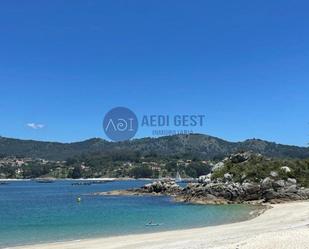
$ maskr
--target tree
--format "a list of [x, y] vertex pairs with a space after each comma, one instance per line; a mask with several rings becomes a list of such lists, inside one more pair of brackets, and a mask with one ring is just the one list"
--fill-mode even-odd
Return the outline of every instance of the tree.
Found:
[[196, 178], [202, 175], [206, 175], [210, 173], [211, 171], [211, 166], [208, 165], [200, 162], [191, 162], [193, 163], [189, 164], [185, 171], [187, 175], [191, 177]]
[[80, 166], [76, 166], [78, 167], [74, 167], [74, 168], [70, 175], [69, 174], [69, 178], [77, 179], [82, 177], [82, 170]]
[[168, 162], [165, 166], [166, 170], [171, 173], [175, 173], [176, 172], [178, 168], [177, 167], [177, 163], [174, 161], [170, 161], [172, 162]]
[[130, 172], [130, 175], [134, 177], [135, 178], [148, 178], [152, 177], [153, 173], [152, 169], [146, 166], [139, 166], [141, 167], [137, 167], [133, 168]]

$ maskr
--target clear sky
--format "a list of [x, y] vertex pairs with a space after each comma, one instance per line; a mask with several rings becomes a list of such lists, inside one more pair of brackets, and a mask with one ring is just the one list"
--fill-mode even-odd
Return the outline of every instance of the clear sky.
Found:
[[[94, 137], [106, 138], [101, 126], [105, 112], [116, 106], [127, 106], [139, 116], [146, 114], [206, 114], [206, 124], [198, 131], [233, 141], [239, 141], [254, 137], [282, 143], [305, 146], [309, 139], [309, 0], [290, 1], [282, 0], [193, 1], [171, 0], [158, 1], [132, 0], [88, 1], [84, 0], [22, 1], [9, 0], [0, 2], [0, 135], [19, 138], [59, 141], [76, 141]], [[152, 135], [147, 129], [139, 129], [138, 137]]]

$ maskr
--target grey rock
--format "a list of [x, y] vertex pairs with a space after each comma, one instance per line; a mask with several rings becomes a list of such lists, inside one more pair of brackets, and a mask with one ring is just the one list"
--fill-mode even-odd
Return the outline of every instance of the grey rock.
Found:
[[255, 194], [260, 191], [260, 185], [255, 183], [244, 183], [242, 186], [245, 192], [249, 194]]
[[206, 183], [207, 184], [211, 182], [211, 178], [212, 174], [211, 173], [207, 175], [203, 175], [198, 178], [198, 182], [201, 183]]
[[229, 160], [233, 163], [241, 163], [246, 161], [251, 157], [251, 153], [247, 152], [243, 153], [237, 153], [230, 156], [229, 155]]
[[283, 180], [278, 180], [273, 182], [273, 187], [274, 189], [283, 188], [285, 185], [285, 181]]
[[232, 175], [229, 173], [225, 173], [224, 175], [224, 179], [228, 181], [232, 180]]
[[162, 193], [162, 194], [166, 193], [173, 194], [179, 192], [181, 189], [179, 185], [177, 185], [175, 181], [167, 180], [159, 180], [161, 181], [156, 181], [152, 183], [144, 185], [142, 189], [142, 191], [149, 193]]
[[224, 166], [224, 162], [218, 162], [217, 165], [216, 163], [212, 169], [212, 171], [214, 171], [222, 169]]
[[279, 194], [275, 191], [271, 189], [267, 190], [264, 194], [264, 197], [266, 201], [270, 201], [269, 200], [278, 198]]
[[297, 180], [293, 178], [288, 178], [287, 181], [288, 184], [292, 184], [293, 185], [297, 184]]
[[307, 188], [301, 188], [298, 192], [299, 195], [301, 196], [305, 199], [309, 198], [309, 189]]
[[270, 174], [270, 176], [275, 178], [278, 177], [278, 172], [274, 171], [271, 171]]
[[288, 187], [285, 191], [288, 193], [297, 193], [298, 191], [297, 186], [296, 185], [292, 185]]
[[273, 181], [270, 177], [266, 177], [261, 183], [261, 187], [264, 189], [268, 189], [272, 188]]
[[280, 169], [286, 173], [292, 172], [290, 171], [292, 170], [288, 167], [286, 166], [282, 166], [284, 167], [280, 167], [282, 168]]

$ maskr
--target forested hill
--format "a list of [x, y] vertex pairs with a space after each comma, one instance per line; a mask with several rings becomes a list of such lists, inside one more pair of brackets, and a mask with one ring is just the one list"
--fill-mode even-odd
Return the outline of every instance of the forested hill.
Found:
[[47, 142], [28, 140], [23, 140], [10, 138], [0, 137], [0, 156], [16, 156], [23, 157], [40, 158], [52, 160], [63, 160], [84, 154], [94, 153], [107, 154], [126, 154], [134, 153], [140, 156], [176, 156], [189, 158], [208, 159], [221, 158], [229, 154], [240, 151], [250, 151], [262, 154], [269, 157], [282, 158], [309, 158], [309, 149], [305, 147], [283, 145], [257, 139], [251, 139], [241, 142], [230, 142], [211, 136], [200, 134], [193, 134], [189, 135], [178, 135], [155, 138], [145, 138], [122, 142], [109, 142], [99, 138], [95, 138], [79, 142], [69, 143]]

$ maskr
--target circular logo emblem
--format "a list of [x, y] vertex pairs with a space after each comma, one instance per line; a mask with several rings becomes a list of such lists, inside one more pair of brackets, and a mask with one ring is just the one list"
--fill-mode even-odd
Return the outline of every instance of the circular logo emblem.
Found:
[[134, 137], [137, 131], [138, 127], [138, 121], [136, 116], [134, 112], [129, 109], [125, 107], [118, 107], [111, 109], [105, 116], [103, 122], [103, 127], [104, 131], [108, 138], [109, 138], [114, 141], [121, 141], [128, 140]]

